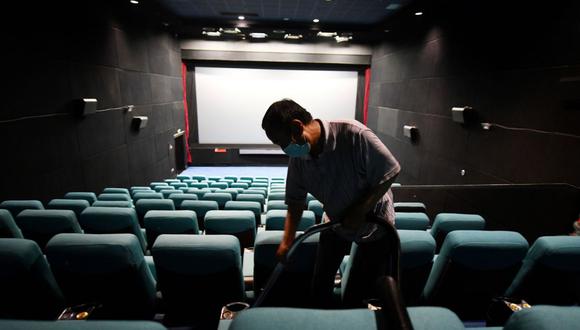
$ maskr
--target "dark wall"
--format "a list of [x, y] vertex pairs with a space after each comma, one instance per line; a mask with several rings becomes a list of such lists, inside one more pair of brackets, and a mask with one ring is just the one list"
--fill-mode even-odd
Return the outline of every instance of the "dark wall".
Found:
[[[419, 17], [409, 13], [407, 18], [387, 34], [384, 41], [373, 49], [372, 72], [368, 125], [375, 131], [401, 162], [403, 170], [397, 181], [408, 184], [525, 183], [562, 182], [580, 186], [580, 43], [580, 5], [573, 1], [560, 1], [549, 6], [537, 6], [517, 0], [499, 4], [487, 1], [436, 1], [434, 6], [424, 8], [425, 14]], [[466, 105], [474, 107], [478, 116], [476, 125], [462, 125], [451, 121], [451, 107]], [[512, 127], [525, 128], [576, 135], [575, 137], [493, 127], [485, 132], [477, 122], [490, 122]], [[403, 136], [403, 125], [416, 125], [420, 131], [415, 143]]]
[[[26, 17], [26, 29], [5, 24], [2, 29], [6, 36], [3, 65], [0, 121], [40, 115], [48, 116], [0, 123], [0, 141], [2, 148], [2, 169], [0, 173], [0, 200], [12, 198], [31, 198], [45, 200], [59, 197], [69, 191], [93, 191], [98, 193], [105, 187], [124, 187], [147, 184], [151, 181], [171, 177], [175, 162], [173, 152], [169, 146], [177, 129], [184, 129], [181, 75], [181, 59], [178, 41], [159, 24], [144, 16], [137, 6], [130, 7], [129, 1], [88, 1], [76, 5], [52, 4], [27, 12], [25, 8], [14, 9], [13, 14]], [[75, 115], [75, 101], [81, 98], [97, 98], [100, 110], [135, 105], [133, 112], [119, 109], [92, 114], [83, 118]], [[149, 117], [148, 125], [139, 131], [132, 129], [131, 120], [136, 115]]]

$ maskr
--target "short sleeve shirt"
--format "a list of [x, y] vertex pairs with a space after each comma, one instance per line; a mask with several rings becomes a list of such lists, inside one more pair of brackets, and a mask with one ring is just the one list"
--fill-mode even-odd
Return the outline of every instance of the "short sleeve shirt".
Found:
[[[345, 120], [327, 121], [319, 120], [323, 127], [324, 141], [321, 153], [315, 158], [290, 158], [288, 168], [286, 184], [286, 204], [305, 204], [307, 193], [311, 193], [316, 198], [324, 204], [324, 210], [331, 221], [339, 220], [344, 210], [367, 193], [374, 187], [391, 179], [399, 173], [400, 165], [388, 149], [371, 130], [356, 120]], [[390, 190], [376, 203], [373, 212], [376, 215], [394, 224], [394, 214], [392, 194]]]

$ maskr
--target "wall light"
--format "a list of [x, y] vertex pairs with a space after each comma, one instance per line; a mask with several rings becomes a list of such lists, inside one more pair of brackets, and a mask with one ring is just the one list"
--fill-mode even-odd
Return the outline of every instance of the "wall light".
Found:
[[133, 4], [139, 4], [139, 1], [137, 0], [130, 0], [130, 3]]
[[239, 17], [238, 15], [238, 19], [241, 20], [245, 20], [245, 16], [240, 15]]
[[415, 14], [415, 16], [419, 16], [423, 15], [423, 12], [418, 11], [420, 12], [415, 12], [414, 16]]
[[320, 20], [318, 18], [314, 18], [316, 19], [313, 19], [314, 24], [315, 23], [319, 23]]

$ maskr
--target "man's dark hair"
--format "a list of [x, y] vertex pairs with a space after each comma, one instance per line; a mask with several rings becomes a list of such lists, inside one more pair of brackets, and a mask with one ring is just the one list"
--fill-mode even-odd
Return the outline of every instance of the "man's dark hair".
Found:
[[277, 131], [281, 131], [290, 135], [290, 123], [293, 119], [297, 119], [306, 124], [310, 123], [313, 119], [310, 113], [294, 101], [289, 99], [284, 99], [274, 103], [269, 107], [264, 116], [262, 122], [262, 127], [265, 131], [267, 136], [272, 140], [270, 133]]

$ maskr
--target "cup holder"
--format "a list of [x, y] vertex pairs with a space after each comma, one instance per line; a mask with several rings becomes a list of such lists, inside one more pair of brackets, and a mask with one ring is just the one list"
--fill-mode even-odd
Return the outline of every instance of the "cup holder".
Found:
[[250, 307], [250, 305], [244, 302], [232, 302], [222, 307], [220, 318], [220, 320], [230, 320], [235, 318], [236, 314]]
[[368, 299], [363, 302], [367, 305], [367, 308], [372, 311], [377, 311], [382, 309], [382, 302], [378, 299], [374, 299]]

